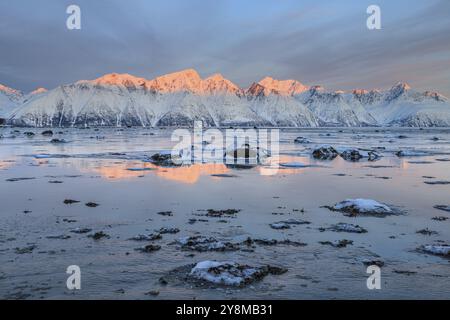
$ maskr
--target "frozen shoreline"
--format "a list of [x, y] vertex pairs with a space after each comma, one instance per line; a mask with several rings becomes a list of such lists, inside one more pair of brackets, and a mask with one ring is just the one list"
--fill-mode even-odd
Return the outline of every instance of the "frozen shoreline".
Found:
[[[348, 298], [449, 298], [450, 276], [448, 258], [420, 251], [421, 246], [444, 253], [450, 238], [448, 220], [432, 218], [449, 216], [447, 212], [433, 206], [448, 206], [449, 185], [423, 182], [450, 181], [450, 162], [436, 160], [450, 153], [450, 131], [446, 129], [395, 129], [363, 128], [291, 130], [281, 130], [281, 163], [290, 164], [273, 176], [263, 175], [267, 167], [259, 166], [246, 170], [208, 163], [177, 168], [164, 168], [143, 162], [139, 156], [170, 149], [170, 130], [132, 128], [119, 131], [112, 129], [60, 129], [64, 133], [55, 136], [63, 138], [69, 143], [51, 144], [49, 138], [41, 135], [42, 129], [0, 128], [2, 149], [0, 153], [0, 179], [2, 211], [0, 226], [0, 296], [7, 298], [53, 299], [89, 298], [138, 299], [208, 298], [212, 297], [269, 299]], [[172, 276], [172, 270], [203, 261], [230, 261], [255, 267], [271, 264], [286, 268], [286, 273], [265, 278], [242, 288], [195, 288]], [[405, 214], [382, 217], [348, 217], [321, 207], [335, 205], [344, 199], [372, 199], [401, 210]], [[381, 160], [352, 162], [339, 157], [331, 161], [314, 160], [310, 155], [315, 147], [323, 144], [344, 147], [383, 147]], [[364, 260], [383, 260], [382, 276], [386, 285], [376, 294], [365, 287], [366, 273]], [[186, 250], [170, 244], [178, 239], [197, 235], [213, 238], [204, 251]], [[82, 270], [83, 290], [71, 293], [65, 287], [65, 268], [77, 263]], [[139, 234], [148, 236], [162, 231], [161, 237], [139, 242], [128, 240]], [[423, 151], [422, 155], [399, 157], [394, 153], [400, 150]], [[353, 243], [344, 247], [320, 244], [328, 242], [333, 244], [345, 239]], [[294, 144], [297, 136], [307, 137], [312, 143]], [[284, 223], [288, 228], [270, 228], [273, 223]], [[24, 131], [37, 132], [33, 138], [23, 136]], [[44, 155], [65, 155], [64, 157], [32, 157]], [[240, 210], [232, 214], [224, 214], [227, 209]], [[150, 291], [159, 291], [158, 295], [145, 295]], [[417, 233], [423, 229], [437, 234]], [[11, 130], [20, 130], [14, 139]], [[310, 224], [297, 224], [292, 221], [306, 221]], [[89, 236], [101, 232], [97, 240]], [[81, 201], [66, 204], [64, 200]], [[161, 278], [167, 279], [167, 284], [160, 283]], [[368, 232], [348, 232], [362, 229]]]

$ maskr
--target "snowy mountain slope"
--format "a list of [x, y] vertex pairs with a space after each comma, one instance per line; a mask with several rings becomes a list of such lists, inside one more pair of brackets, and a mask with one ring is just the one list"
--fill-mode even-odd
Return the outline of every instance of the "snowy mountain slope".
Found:
[[349, 94], [342, 92], [325, 92], [322, 87], [315, 86], [303, 93], [295, 97], [308, 107], [319, 119], [319, 125], [324, 126], [348, 126], [353, 127], [377, 125], [377, 121], [368, 113], [361, 103], [353, 94]]
[[309, 89], [310, 88], [295, 80], [277, 80], [270, 77], [265, 77], [257, 83], [252, 84], [248, 90], [247, 89], [247, 94], [254, 96], [268, 96], [274, 94], [276, 95], [291, 96], [299, 94]]
[[450, 126], [450, 104], [448, 99], [438, 93], [426, 91], [422, 93], [412, 89], [405, 83], [398, 83], [389, 90], [383, 93], [378, 94], [376, 99], [364, 105], [366, 110], [380, 123], [388, 125], [405, 126], [413, 126], [411, 127], [422, 126], [426, 127], [435, 126]]
[[19, 91], [0, 84], [0, 118], [7, 118], [14, 108], [18, 106], [23, 98], [23, 94]]
[[308, 87], [295, 80], [277, 80], [267, 77], [244, 90], [217, 73], [203, 80], [195, 70], [189, 69], [148, 80], [127, 74], [108, 74], [94, 80], [84, 80], [71, 84], [61, 86], [49, 91], [39, 89], [25, 96], [19, 92], [6, 87], [0, 87], [0, 110], [7, 109], [8, 122], [13, 125], [34, 126], [191, 126], [194, 120], [202, 120], [206, 126], [285, 126], [289, 127], [340, 126], [367, 126], [384, 125], [407, 126], [450, 126], [450, 105], [448, 99], [436, 93], [430, 92], [418, 92], [401, 83], [385, 91], [369, 91], [361, 90], [328, 92], [320, 86]]

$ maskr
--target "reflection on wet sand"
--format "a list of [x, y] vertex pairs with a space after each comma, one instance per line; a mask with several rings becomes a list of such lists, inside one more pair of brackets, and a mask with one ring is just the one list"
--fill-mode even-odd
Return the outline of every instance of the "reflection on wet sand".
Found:
[[16, 161], [15, 159], [0, 159], [0, 170], [5, 170], [15, 165]]
[[[173, 167], [159, 167], [153, 164], [145, 162], [137, 162], [110, 163], [100, 166], [90, 167], [88, 162], [84, 162], [85, 165], [81, 171], [85, 171], [94, 172], [98, 174], [102, 177], [109, 180], [118, 180], [139, 178], [147, 174], [155, 174], [161, 178], [182, 183], [193, 184], [197, 182], [201, 176], [206, 176], [229, 173], [229, 169], [223, 164], [216, 163], [194, 164], [189, 166]], [[210, 177], [213, 179], [220, 179], [216, 177]]]

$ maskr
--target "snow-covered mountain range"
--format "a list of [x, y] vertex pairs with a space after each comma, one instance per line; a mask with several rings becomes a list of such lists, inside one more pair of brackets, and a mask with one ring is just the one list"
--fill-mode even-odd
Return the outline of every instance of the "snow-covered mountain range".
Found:
[[267, 77], [245, 89], [241, 88], [217, 73], [203, 80], [195, 70], [189, 69], [148, 80], [127, 74], [109, 74], [94, 80], [83, 80], [72, 84], [64, 85], [48, 91], [41, 88], [25, 95], [19, 91], [0, 85], [0, 118], [5, 118], [8, 124], [23, 126], [179, 126], [191, 126], [194, 120], [203, 120], [205, 126], [270, 126], [293, 127], [339, 126], [450, 126], [450, 102], [446, 97], [434, 92], [419, 92], [410, 88], [406, 83], [400, 83], [385, 91], [378, 90], [328, 91], [319, 86], [308, 87], [295, 80], [277, 80]]

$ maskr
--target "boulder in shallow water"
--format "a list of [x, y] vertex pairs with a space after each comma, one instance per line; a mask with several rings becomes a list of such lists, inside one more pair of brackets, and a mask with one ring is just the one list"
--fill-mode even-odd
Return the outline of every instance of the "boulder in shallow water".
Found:
[[338, 232], [358, 233], [367, 233], [367, 230], [362, 227], [361, 227], [358, 225], [351, 224], [347, 223], [338, 223], [328, 228], [328, 230]]
[[338, 153], [336, 149], [331, 146], [321, 146], [313, 151], [312, 155], [315, 159], [324, 160], [332, 160], [338, 156]]
[[375, 161], [381, 158], [380, 154], [372, 150], [351, 149], [347, 149], [340, 153], [340, 155], [344, 160], [351, 161], [358, 161], [362, 159], [366, 159], [369, 161]]
[[51, 130], [46, 130], [41, 133], [43, 136], [53, 136], [53, 131]]
[[294, 141], [294, 143], [303, 144], [308, 144], [312, 142], [308, 139], [304, 137], [297, 137]]
[[227, 251], [234, 251], [239, 250], [239, 244], [234, 244], [230, 242], [226, 242], [220, 241], [212, 237], [198, 236], [193, 236], [191, 237], [186, 237], [178, 239], [175, 243], [179, 244], [182, 250], [196, 251], [201, 252], [214, 251], [218, 251], [222, 252]]
[[394, 214], [394, 210], [393, 210], [388, 206], [371, 199], [363, 199], [347, 199], [338, 203], [333, 206], [326, 206], [329, 210], [341, 212], [348, 216], [366, 215], [367, 216], [376, 216], [383, 217], [389, 215]]
[[230, 262], [203, 261], [196, 264], [191, 270], [189, 277], [194, 279], [208, 282], [212, 284], [228, 286], [235, 286], [242, 287], [262, 279], [269, 274], [275, 275], [279, 275], [287, 272], [287, 269], [268, 265], [257, 267]]
[[442, 244], [444, 245], [438, 244], [440, 245], [425, 245], [420, 248], [423, 252], [435, 255], [443, 256], [448, 257], [450, 258], [450, 245]]
[[170, 167], [171, 166], [179, 166], [182, 164], [181, 161], [181, 157], [178, 156], [174, 158], [170, 152], [160, 152], [162, 153], [157, 153], [153, 154], [150, 158], [150, 161], [154, 164], [160, 166], [166, 166]]

